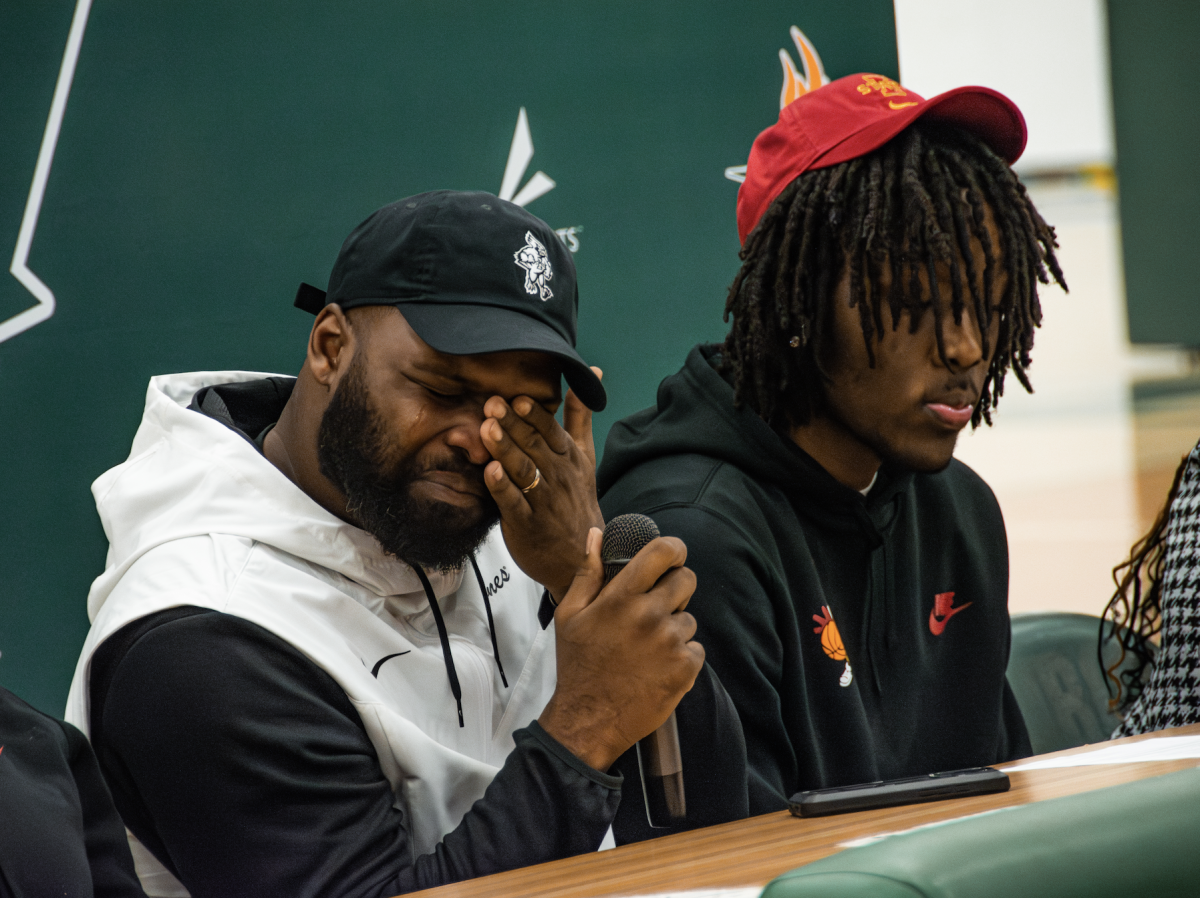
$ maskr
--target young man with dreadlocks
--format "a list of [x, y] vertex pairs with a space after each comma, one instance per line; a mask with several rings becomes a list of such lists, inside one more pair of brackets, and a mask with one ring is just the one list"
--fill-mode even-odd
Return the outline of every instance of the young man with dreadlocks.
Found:
[[[681, 371], [662, 382], [656, 405], [613, 427], [598, 476], [605, 515], [640, 511], [686, 542], [698, 583], [691, 605], [708, 658], [739, 709], [748, 751], [750, 813], [778, 809], [796, 791], [1001, 762], [1030, 753], [1025, 726], [1005, 676], [1009, 647], [1007, 546], [1000, 508], [985, 482], [951, 455], [961, 429], [990, 419], [1010, 369], [1024, 387], [1039, 310], [1037, 283], [1064, 282], [1054, 254], [1055, 239], [1010, 167], [1025, 147], [1025, 126], [1018, 108], [988, 88], [963, 87], [926, 100], [881, 75], [853, 75], [820, 88], [791, 103], [755, 142], [737, 204], [743, 265], [731, 288], [725, 315], [733, 321], [725, 344], [695, 347]], [[703, 725], [680, 718], [681, 732], [703, 734]]]

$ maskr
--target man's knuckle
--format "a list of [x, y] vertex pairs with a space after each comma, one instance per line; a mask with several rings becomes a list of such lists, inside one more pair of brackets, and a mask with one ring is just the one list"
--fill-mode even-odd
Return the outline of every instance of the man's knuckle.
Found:
[[687, 641], [697, 632], [698, 624], [694, 616], [686, 611], [680, 611], [671, 616], [676, 620], [678, 626], [681, 632], [686, 634]]
[[660, 620], [659, 616], [655, 613], [651, 603], [636, 600], [632, 602], [628, 613], [631, 629], [636, 633], [645, 638], [654, 638], [659, 628]]

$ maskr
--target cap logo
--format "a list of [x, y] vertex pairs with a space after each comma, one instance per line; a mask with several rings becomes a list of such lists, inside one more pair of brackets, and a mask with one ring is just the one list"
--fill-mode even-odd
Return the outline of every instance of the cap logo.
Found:
[[[865, 96], [869, 96], [876, 90], [884, 97], [904, 97], [908, 96], [907, 92], [899, 83], [892, 79], [877, 75], [862, 75], [863, 83], [857, 86], [857, 91]], [[902, 101], [890, 100], [888, 105], [890, 109], [896, 110], [917, 105], [917, 101]]]
[[554, 296], [547, 284], [554, 276], [545, 246], [528, 230], [525, 235], [525, 244], [513, 254], [517, 265], [525, 270], [524, 290], [530, 295], [539, 296], [542, 301], [547, 301]]

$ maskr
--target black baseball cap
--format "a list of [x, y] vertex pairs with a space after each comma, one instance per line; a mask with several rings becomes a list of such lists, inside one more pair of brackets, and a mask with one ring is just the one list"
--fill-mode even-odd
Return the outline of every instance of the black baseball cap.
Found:
[[543, 352], [561, 359], [567, 384], [587, 407], [598, 412], [606, 406], [606, 390], [575, 350], [578, 296], [576, 274], [570, 252], [547, 224], [517, 205], [487, 193], [438, 190], [399, 200], [376, 211], [352, 232], [342, 246], [330, 276], [328, 292], [302, 283], [295, 299], [295, 306], [316, 315], [327, 304], [336, 303], [344, 310], [371, 305], [396, 305], [419, 337], [436, 351], [460, 356], [520, 349]]

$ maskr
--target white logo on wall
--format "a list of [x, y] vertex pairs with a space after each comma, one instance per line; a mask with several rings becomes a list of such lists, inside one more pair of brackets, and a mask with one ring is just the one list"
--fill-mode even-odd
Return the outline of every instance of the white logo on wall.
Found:
[[[498, 197], [524, 207], [556, 187], [556, 182], [542, 171], [536, 171], [518, 192], [518, 187], [534, 154], [534, 150], [526, 108], [521, 106]], [[573, 254], [581, 247], [577, 235], [583, 231], [582, 225], [556, 229], [555, 233]]]
[[[56, 301], [54, 293], [27, 265], [75, 71], [93, 0], [77, 0], [69, 33], [9, 271], [32, 295], [38, 304], [0, 322], [0, 344], [49, 319], [55, 313]], [[552, 190], [557, 183], [542, 171], [537, 171], [518, 192], [517, 188], [534, 153], [526, 109], [521, 107], [499, 195], [523, 207]], [[555, 229], [556, 233], [573, 254], [580, 248], [578, 235], [583, 230], [582, 226]]]
[[526, 271], [524, 287], [528, 294], [540, 297], [542, 301], [547, 301], [554, 296], [547, 284], [554, 276], [545, 246], [528, 230], [525, 235], [526, 244], [514, 253], [515, 263]]
[[84, 33], [93, 0], [78, 0], [74, 13], [33, 176], [9, 272], [38, 300], [36, 305], [0, 322], [0, 342], [7, 340], [48, 319], [55, 313], [56, 299], [49, 287], [28, 268], [28, 259], [39, 216]]

